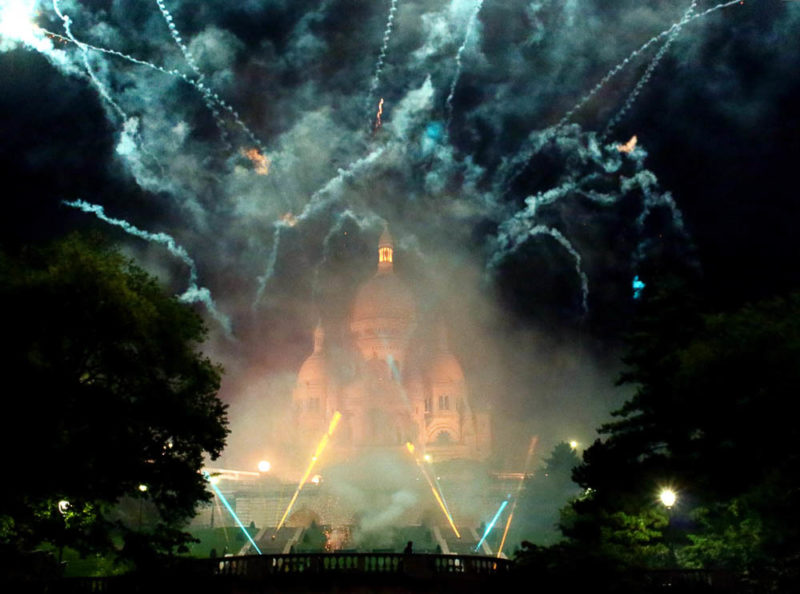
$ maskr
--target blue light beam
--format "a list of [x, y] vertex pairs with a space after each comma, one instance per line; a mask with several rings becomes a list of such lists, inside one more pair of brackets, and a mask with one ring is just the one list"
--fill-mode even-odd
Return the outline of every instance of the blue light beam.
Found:
[[493, 528], [496, 522], [502, 513], [505, 508], [508, 504], [508, 500], [504, 500], [493, 518], [489, 524], [486, 528], [484, 533], [482, 537], [475, 548], [476, 553], [478, 551]]
[[248, 532], [231, 506], [225, 497], [216, 485], [211, 482], [209, 473], [204, 470], [203, 475], [209, 484], [231, 515], [247, 538], [259, 555], [262, 555], [262, 552]]

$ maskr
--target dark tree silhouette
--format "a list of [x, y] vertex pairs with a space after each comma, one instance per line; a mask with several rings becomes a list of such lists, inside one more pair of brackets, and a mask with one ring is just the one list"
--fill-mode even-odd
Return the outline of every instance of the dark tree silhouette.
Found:
[[[629, 368], [620, 381], [636, 385], [636, 395], [615, 414], [619, 419], [600, 428], [606, 437], [589, 448], [573, 477], [588, 493], [574, 503], [564, 522], [564, 532], [585, 549], [591, 548], [625, 565], [662, 566], [678, 563], [685, 567], [723, 568], [753, 577], [781, 591], [798, 583], [796, 558], [800, 558], [800, 467], [800, 446], [796, 438], [796, 421], [788, 406], [800, 391], [800, 295], [777, 298], [729, 312], [704, 314], [687, 292], [672, 289], [651, 296], [630, 339]], [[678, 490], [678, 502], [670, 514], [656, 501], [659, 486], [668, 484]]]
[[222, 370], [196, 351], [207, 333], [199, 316], [189, 306], [166, 294], [154, 279], [100, 239], [74, 236], [46, 248], [25, 251], [15, 256], [0, 255], [0, 306], [6, 315], [3, 329], [4, 427], [0, 439], [6, 485], [0, 492], [0, 545], [5, 551], [27, 551], [45, 542], [72, 547], [82, 552], [114, 552], [119, 556], [141, 560], [149, 555], [173, 551], [191, 538], [180, 529], [193, 514], [196, 503], [209, 498], [200, 471], [205, 456], [218, 457], [228, 432], [225, 406], [216, 398]]

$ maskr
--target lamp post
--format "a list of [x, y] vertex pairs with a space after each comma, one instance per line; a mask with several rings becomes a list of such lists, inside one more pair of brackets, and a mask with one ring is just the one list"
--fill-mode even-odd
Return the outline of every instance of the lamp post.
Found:
[[139, 501], [139, 505], [138, 524], [137, 529], [141, 531], [142, 519], [143, 496], [147, 491], [149, 487], [145, 484], [138, 484], [138, 490], [143, 494]]
[[675, 491], [669, 488], [663, 488], [659, 494], [659, 500], [666, 507], [668, 520], [665, 537], [667, 542], [668, 548], [670, 555], [670, 560], [673, 566], [677, 566], [677, 561], [671, 536], [671, 511], [677, 500], [677, 495]]

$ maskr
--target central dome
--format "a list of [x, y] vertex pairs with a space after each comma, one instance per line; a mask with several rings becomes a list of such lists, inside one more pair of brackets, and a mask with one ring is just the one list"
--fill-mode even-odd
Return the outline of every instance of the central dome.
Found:
[[403, 320], [411, 322], [415, 319], [416, 307], [413, 295], [404, 283], [393, 273], [378, 272], [377, 274], [361, 286], [354, 301], [351, 318], [352, 322], [351, 326], [361, 322], [379, 319], [390, 319]]
[[393, 273], [393, 242], [388, 230], [384, 230], [379, 241], [379, 254], [378, 271], [374, 276], [361, 286], [356, 296], [351, 313], [350, 329], [354, 334], [360, 351], [365, 359], [377, 358], [386, 359], [389, 364], [399, 364], [405, 357], [405, 349], [409, 335], [413, 329], [416, 316], [416, 306], [413, 294], [403, 282]]

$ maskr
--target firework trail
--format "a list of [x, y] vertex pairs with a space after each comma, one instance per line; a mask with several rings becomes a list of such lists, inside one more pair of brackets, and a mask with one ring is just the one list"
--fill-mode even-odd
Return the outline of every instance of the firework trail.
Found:
[[[726, 2], [718, 4], [696, 14], [685, 14], [683, 18], [647, 41], [610, 70], [599, 82], [565, 113], [558, 123], [550, 128], [550, 135], [554, 136], [569, 123], [573, 116], [601, 90], [605, 87], [608, 82], [618, 74], [635, 59], [655, 43], [669, 36], [689, 23], [702, 18], [716, 11], [741, 3], [741, 0], [729, 0]], [[503, 167], [504, 170], [511, 169], [511, 175], [504, 176], [506, 187], [510, 186], [522, 172], [537, 150], [537, 144], [531, 144], [530, 137], [527, 142], [528, 146], [520, 150], [519, 155], [510, 163], [510, 167]], [[535, 132], [534, 137], [541, 138], [542, 134]]]
[[383, 222], [378, 216], [371, 213], [360, 216], [348, 207], [345, 210], [338, 214], [334, 223], [324, 238], [322, 246], [322, 256], [319, 262], [315, 266], [313, 271], [312, 290], [312, 296], [315, 301], [320, 296], [320, 288], [319, 279], [320, 271], [328, 260], [330, 255], [330, 244], [333, 238], [342, 232], [343, 227], [348, 221], [352, 221], [362, 230], [379, 224]]
[[258, 277], [258, 286], [255, 299], [251, 307], [255, 311], [264, 294], [268, 283], [274, 275], [277, 258], [280, 245], [281, 235], [284, 229], [291, 226], [283, 220], [275, 221], [272, 239], [272, 246], [264, 275]]
[[636, 229], [641, 238], [633, 257], [633, 266], [635, 270], [644, 258], [647, 242], [644, 238], [644, 229], [646, 220], [654, 208], [664, 206], [670, 210], [673, 227], [688, 241], [689, 236], [685, 229], [682, 214], [670, 192], [657, 192], [657, 180], [653, 174], [648, 171], [644, 171], [631, 178], [623, 181], [623, 191], [628, 191], [638, 187], [642, 193], [642, 210], [637, 218], [635, 223]]
[[303, 222], [328, 207], [339, 198], [344, 187], [345, 181], [359, 176], [381, 157], [388, 147], [385, 145], [378, 148], [366, 156], [353, 162], [346, 169], [340, 169], [335, 177], [330, 180], [313, 194], [299, 215], [284, 218], [276, 222], [272, 242], [272, 247], [265, 273], [258, 278], [258, 288], [252, 308], [256, 309], [266, 289], [267, 285], [274, 275], [280, 244], [281, 235], [284, 229]]
[[483, 5], [483, 0], [477, 0], [475, 7], [470, 16], [466, 29], [463, 41], [456, 54], [455, 63], [456, 61], [456, 70], [450, 88], [449, 94], [446, 100], [446, 107], [448, 115], [445, 129], [449, 130], [453, 115], [453, 100], [455, 91], [462, 72], [462, 56], [468, 42], [470, 34], [474, 28], [480, 11]]
[[242, 121], [237, 111], [224, 101], [213, 91], [203, 83], [205, 76], [200, 70], [192, 54], [184, 43], [169, 11], [162, 0], [155, 0], [157, 5], [169, 28], [171, 35], [178, 46], [191, 70], [199, 77], [192, 83], [201, 93], [208, 107], [215, 119], [223, 137], [223, 141], [228, 143], [228, 136], [224, 122], [216, 106], [221, 107], [231, 115], [236, 123], [256, 146], [263, 155], [265, 147], [250, 129]]
[[158, 7], [169, 28], [171, 35], [181, 51], [187, 63], [191, 69], [198, 77], [198, 82], [204, 80], [204, 75], [200, 70], [191, 53], [183, 42], [182, 38], [173, 21], [173, 17], [162, 0], [155, 0]]
[[80, 199], [72, 201], [63, 201], [65, 205], [94, 215], [102, 221], [121, 228], [128, 233], [148, 241], [164, 245], [170, 253], [182, 261], [190, 270], [189, 286], [185, 292], [178, 297], [181, 301], [189, 303], [203, 303], [212, 316], [225, 329], [227, 336], [232, 337], [230, 319], [218, 310], [208, 289], [197, 285], [197, 271], [195, 263], [183, 247], [177, 244], [173, 237], [165, 233], [153, 233], [142, 230], [123, 220], [112, 218], [106, 215], [102, 206], [89, 203]]
[[563, 234], [556, 229], [541, 225], [537, 225], [528, 231], [528, 236], [532, 237], [536, 235], [549, 235], [562, 245], [573, 258], [575, 263], [575, 270], [580, 280], [581, 288], [581, 303], [584, 314], [588, 314], [588, 298], [589, 294], [588, 279], [582, 268], [582, 260], [580, 255]]
[[266, 149], [262, 143], [242, 120], [240, 115], [233, 107], [204, 85], [186, 74], [175, 69], [168, 69], [153, 63], [113, 49], [98, 46], [72, 38], [66, 37], [45, 29], [40, 29], [43, 33], [56, 39], [74, 44], [82, 48], [116, 57], [137, 65], [149, 68], [166, 75], [180, 79], [194, 88], [205, 98], [206, 94], [220, 107], [227, 112], [242, 131], [258, 149], [260, 153], [264, 153]]
[[701, 18], [713, 12], [736, 4], [740, 4], [742, 0], [728, 0], [730, 1], [718, 4], [698, 14], [692, 14], [689, 10], [685, 13], [682, 19], [653, 37], [646, 42], [613, 68], [585, 95], [563, 116], [556, 126], [559, 128], [567, 124], [575, 113], [580, 109], [593, 97], [615, 76], [629, 64], [634, 59], [651, 46], [660, 40], [673, 34], [687, 24], [693, 21]]
[[207, 107], [212, 114], [220, 132], [223, 143], [228, 151], [232, 150], [232, 147], [225, 123], [210, 90], [203, 82], [205, 76], [200, 70], [191, 53], [185, 44], [178, 30], [173, 21], [173, 17], [162, 0], [155, 0], [156, 3], [164, 19], [167, 24], [171, 35], [184, 57], [186, 62], [192, 71], [197, 75], [196, 86], [201, 92], [204, 101]]
[[[531, 225], [528, 220], [531, 214], [529, 208], [501, 225], [498, 235], [498, 240], [500, 244], [500, 248], [492, 257], [487, 268], [492, 269], [496, 267], [502, 259], [515, 252], [530, 238], [539, 235], [547, 235], [556, 240], [572, 257], [575, 263], [575, 270], [580, 280], [581, 290], [581, 303], [584, 314], [588, 313], [588, 298], [589, 294], [588, 279], [582, 268], [582, 258], [575, 248], [561, 232], [554, 228], [541, 224]], [[561, 189], [552, 191], [550, 203], [562, 195]], [[536, 208], [535, 202], [532, 208]]]
[[370, 86], [368, 97], [368, 104], [370, 110], [375, 93], [379, 85], [386, 55], [393, 27], [393, 23], [397, 8], [398, 0], [391, 0], [391, 3], [384, 32], [382, 44], [378, 59], [376, 64], [374, 74]]
[[80, 49], [84, 66], [87, 73], [92, 83], [103, 98], [110, 105], [123, 121], [129, 119], [127, 115], [118, 104], [114, 101], [105, 87], [97, 77], [89, 63], [88, 52], [87, 48], [74, 37], [71, 31], [71, 21], [70, 17], [62, 13], [59, 6], [59, 0], [53, 0], [52, 5], [58, 17], [62, 20], [64, 28], [68, 38]]
[[[668, 36], [666, 41], [656, 54], [646, 69], [642, 76], [626, 99], [623, 105], [615, 115], [610, 119], [601, 135], [601, 139], [607, 138], [614, 128], [624, 116], [632, 107], [642, 90], [649, 81], [660, 62], [680, 33], [683, 25], [680, 25]], [[681, 22], [692, 16], [696, 8], [697, 0], [692, 0], [690, 5], [682, 17]]]

